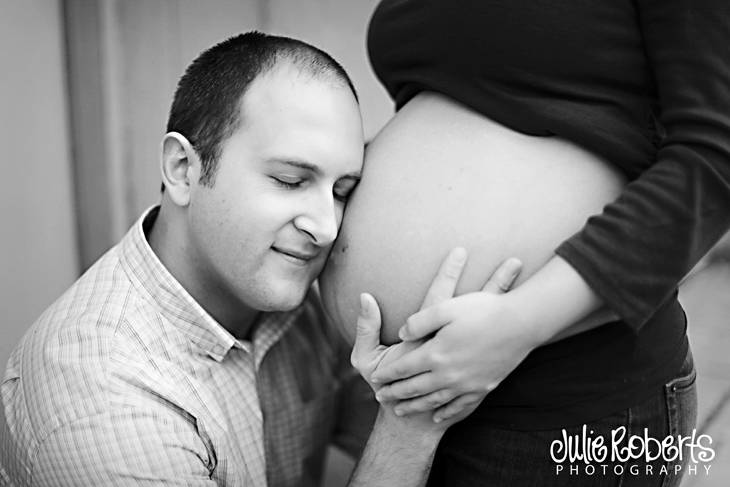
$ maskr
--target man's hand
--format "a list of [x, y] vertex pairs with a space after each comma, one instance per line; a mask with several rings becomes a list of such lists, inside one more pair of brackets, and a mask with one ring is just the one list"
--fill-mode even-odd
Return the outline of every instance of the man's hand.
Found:
[[[421, 486], [426, 484], [429, 466], [438, 443], [446, 427], [469, 413], [487, 392], [511, 372], [533, 348], [555, 338], [604, 304], [600, 298], [568, 263], [556, 256], [515, 290], [505, 294], [514, 280], [507, 277], [519, 272], [520, 266], [509, 268], [517, 262], [508, 261], [496, 271], [482, 292], [451, 298], [465, 259], [455, 259], [460, 265], [440, 270], [429, 292], [432, 302], [409, 319], [403, 333], [404, 342], [389, 348], [381, 346], [379, 340], [380, 313], [373, 299], [365, 297], [365, 308], [359, 321], [358, 342], [352, 360], [384, 401], [364, 453], [351, 480], [350, 486], [390, 485]], [[474, 403], [465, 400], [467, 407], [439, 425], [431, 421], [431, 411], [397, 418], [388, 399], [387, 388], [410, 387], [414, 380], [416, 385], [405, 396], [414, 398], [398, 404], [399, 408], [421, 397], [427, 397], [444, 389], [453, 389], [443, 397], [451, 397], [454, 404], [462, 395], [475, 394], [479, 399]], [[436, 420], [444, 413], [449, 403], [435, 412]], [[378, 384], [398, 380], [378, 390]], [[382, 380], [373, 383], [370, 373], [374, 370], [374, 378]], [[418, 345], [412, 340], [425, 340]]]
[[[378, 390], [378, 386], [371, 379], [376, 370], [375, 378], [382, 374], [382, 369], [388, 370], [393, 367], [399, 367], [404, 360], [409, 360], [431, 341], [424, 338], [430, 333], [421, 333], [419, 339], [413, 339], [387, 347], [380, 344], [380, 312], [374, 297], [364, 293], [361, 297], [361, 311], [358, 319], [356, 340], [352, 355], [352, 362], [377, 393], [378, 399], [383, 403], [399, 398], [398, 393], [404, 393], [409, 400], [400, 402], [394, 412], [398, 415], [429, 411], [437, 407], [442, 406], [432, 418], [437, 422], [445, 421], [444, 428], [468, 415], [479, 403], [486, 393], [470, 391], [459, 393], [455, 387], [434, 389], [415, 395], [406, 394], [414, 388], [429, 386], [429, 375], [423, 373], [404, 381], [402, 380]], [[456, 247], [444, 260], [425, 297], [418, 315], [431, 309], [443, 302], [450, 302], [466, 262], [466, 250]], [[480, 293], [495, 295], [504, 293], [509, 289], [521, 270], [522, 264], [518, 259], [507, 259], [491, 276]]]

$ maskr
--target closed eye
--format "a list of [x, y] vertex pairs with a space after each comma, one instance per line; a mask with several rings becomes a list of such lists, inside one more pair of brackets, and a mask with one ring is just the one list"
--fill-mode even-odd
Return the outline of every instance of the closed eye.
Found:
[[272, 180], [278, 185], [287, 189], [295, 189], [299, 187], [303, 183], [303, 179], [299, 178], [277, 177], [271, 177]]

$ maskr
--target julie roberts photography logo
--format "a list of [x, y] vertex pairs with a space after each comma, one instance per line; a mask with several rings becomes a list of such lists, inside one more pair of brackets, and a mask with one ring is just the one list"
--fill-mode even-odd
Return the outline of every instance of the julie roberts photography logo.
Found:
[[610, 436], [594, 435], [594, 431], [583, 425], [581, 434], [570, 434], [563, 428], [562, 437], [553, 441], [550, 446], [550, 455], [555, 465], [555, 475], [611, 475], [656, 476], [677, 475], [709, 475], [715, 452], [711, 446], [712, 438], [706, 434], [698, 434], [694, 428], [691, 435], [685, 436], [678, 435], [661, 438], [651, 437], [645, 427], [642, 434], [628, 434], [626, 426], [611, 430]]

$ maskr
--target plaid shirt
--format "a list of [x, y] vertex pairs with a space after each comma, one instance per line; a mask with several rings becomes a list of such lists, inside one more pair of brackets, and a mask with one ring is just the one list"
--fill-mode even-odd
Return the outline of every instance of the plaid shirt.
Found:
[[331, 441], [355, 454], [367, 437], [375, 408], [367, 387], [348, 364], [349, 350], [325, 319], [314, 290], [295, 312], [263, 313], [250, 343], [237, 339], [216, 322], [182, 287], [163, 266], [146, 242], [144, 231], [157, 214], [155, 208], [141, 218], [118, 245], [109, 251], [39, 318], [12, 353], [0, 391], [5, 414], [0, 417], [0, 485], [11, 480], [16, 486], [153, 485], [220, 486], [298, 486], [319, 485], [326, 447]]

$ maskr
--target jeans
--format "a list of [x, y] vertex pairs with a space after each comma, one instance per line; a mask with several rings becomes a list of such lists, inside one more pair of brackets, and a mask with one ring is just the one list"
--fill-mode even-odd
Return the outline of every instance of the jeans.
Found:
[[[696, 374], [690, 350], [678, 375], [647, 400], [626, 409], [586, 424], [581, 425], [546, 431], [517, 431], [501, 429], [489, 424], [470, 424], [468, 434], [460, 432], [458, 441], [448, 441], [448, 431], [437, 450], [427, 487], [466, 487], [485, 486], [500, 487], [615, 486], [628, 487], [639, 486], [674, 487], [678, 486], [690, 460], [689, 447], [685, 446], [681, 459], [672, 460], [670, 453], [650, 462], [643, 458], [628, 458], [620, 453], [611, 458], [612, 445], [625, 446], [633, 435], [645, 437], [644, 428], [648, 428], [646, 436], [662, 441], [668, 436], [673, 436], [676, 444], [677, 435], [692, 436], [697, 414]], [[565, 436], [575, 439], [588, 438], [588, 444], [600, 446], [599, 436], [603, 438], [607, 456], [600, 462], [600, 447], [589, 461], [565, 459], [567, 450]], [[657, 447], [649, 450], [656, 456], [659, 444], [645, 441]], [[699, 463], [695, 467], [697, 472], [704, 472], [703, 464]], [[581, 442], [573, 451], [586, 451]], [[637, 451], [641, 448], [637, 439]]]

